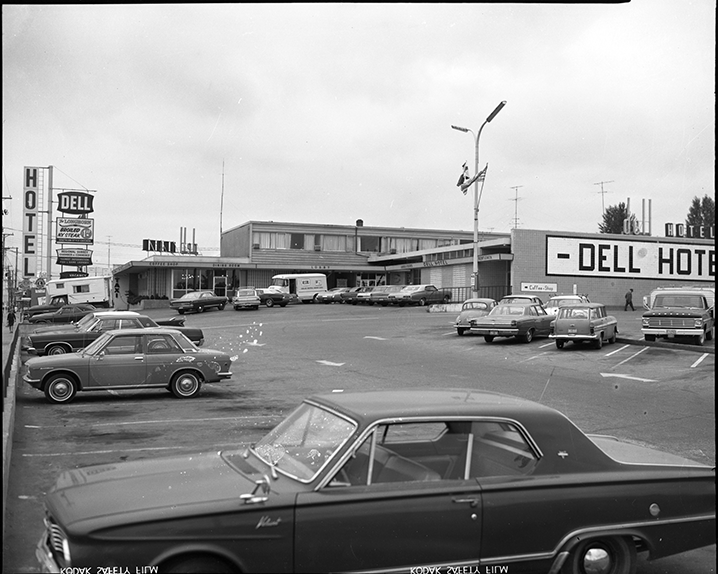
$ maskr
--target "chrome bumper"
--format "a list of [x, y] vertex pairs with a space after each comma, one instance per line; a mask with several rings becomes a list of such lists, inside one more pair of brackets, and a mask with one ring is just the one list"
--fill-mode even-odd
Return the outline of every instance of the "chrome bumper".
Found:
[[36, 547], [35, 554], [36, 558], [41, 566], [41, 571], [55, 574], [55, 573], [59, 574], [61, 570], [58, 564], [57, 564], [47, 543], [47, 533], [45, 530], [42, 536]]

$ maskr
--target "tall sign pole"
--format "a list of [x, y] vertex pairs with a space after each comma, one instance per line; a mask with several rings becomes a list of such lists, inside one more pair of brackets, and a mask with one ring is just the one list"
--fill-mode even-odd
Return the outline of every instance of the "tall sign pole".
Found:
[[52, 277], [52, 258], [53, 254], [52, 247], [52, 234], [53, 230], [52, 223], [53, 199], [53, 167], [51, 164], [48, 168], [48, 181], [47, 185], [48, 201], [48, 216], [46, 229], [47, 233], [46, 242], [46, 281], [49, 281]]

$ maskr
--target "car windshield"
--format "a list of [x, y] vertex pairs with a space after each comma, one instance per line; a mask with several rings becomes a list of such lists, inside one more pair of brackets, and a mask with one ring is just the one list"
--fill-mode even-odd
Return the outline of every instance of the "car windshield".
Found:
[[105, 332], [86, 347], [84, 349], [82, 352], [84, 354], [93, 355], [97, 353], [99, 349], [103, 348], [108, 340], [111, 338], [110, 332]]
[[86, 330], [98, 319], [92, 314], [88, 314], [83, 317], [75, 323], [76, 327], [81, 330]]
[[654, 304], [654, 308], [703, 308], [700, 296], [664, 295], [666, 296], [657, 296]]
[[584, 307], [564, 306], [559, 311], [559, 318], [564, 319], [589, 319], [589, 309]]
[[414, 286], [406, 287], [402, 290], [405, 292], [407, 292], [409, 293], [418, 291], [423, 289], [423, 286], [417, 285], [419, 286]]
[[338, 449], [344, 445], [356, 428], [356, 423], [312, 404], [303, 403], [284, 420], [250, 449], [264, 462], [275, 467], [284, 474], [303, 482], [311, 481]]

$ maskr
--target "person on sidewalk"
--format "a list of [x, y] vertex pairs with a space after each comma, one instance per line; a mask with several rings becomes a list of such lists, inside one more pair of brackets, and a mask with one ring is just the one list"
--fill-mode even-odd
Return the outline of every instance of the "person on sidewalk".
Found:
[[636, 311], [635, 310], [632, 300], [633, 294], [633, 289], [631, 288], [625, 295], [625, 300], [624, 311], [628, 311], [627, 310], [630, 305], [632, 311]]
[[12, 332], [15, 322], [16, 318], [15, 313], [13, 308], [10, 308], [7, 315], [7, 324], [10, 332], [11, 331]]

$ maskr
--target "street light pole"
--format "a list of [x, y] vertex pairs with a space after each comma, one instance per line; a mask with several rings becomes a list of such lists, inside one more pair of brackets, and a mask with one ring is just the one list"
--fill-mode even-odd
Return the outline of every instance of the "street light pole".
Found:
[[[474, 183], [474, 208], [473, 206], [474, 218], [473, 253], [472, 286], [472, 292], [474, 298], [479, 297], [479, 281], [478, 262], [479, 250], [478, 246], [479, 214], [479, 183], [478, 179]], [[479, 173], [479, 143], [481, 134], [484, 126], [492, 121], [505, 105], [507, 101], [502, 101], [485, 120], [475, 136], [475, 166], [474, 177]], [[474, 135], [474, 132], [468, 128], [452, 125], [453, 129]]]

